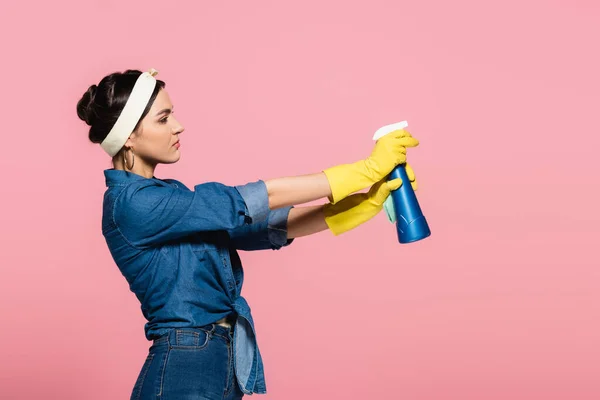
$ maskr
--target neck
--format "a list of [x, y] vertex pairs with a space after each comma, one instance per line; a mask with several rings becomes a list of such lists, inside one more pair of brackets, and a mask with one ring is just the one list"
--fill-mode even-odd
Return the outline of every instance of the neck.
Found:
[[132, 169], [125, 168], [125, 166], [121, 158], [113, 161], [114, 169], [117, 170], [122, 170], [136, 174], [142, 176], [146, 178], [151, 178], [154, 176], [155, 166], [143, 164], [136, 156], [136, 159], [134, 165]]

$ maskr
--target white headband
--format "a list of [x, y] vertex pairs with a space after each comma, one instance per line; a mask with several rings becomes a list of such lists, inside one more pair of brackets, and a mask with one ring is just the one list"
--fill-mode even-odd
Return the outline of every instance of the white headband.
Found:
[[144, 72], [139, 76], [129, 97], [120, 115], [106, 138], [102, 141], [101, 146], [111, 157], [115, 156], [123, 146], [133, 131], [147, 105], [156, 85], [156, 80], [154, 77], [159, 71], [150, 68], [149, 72]]

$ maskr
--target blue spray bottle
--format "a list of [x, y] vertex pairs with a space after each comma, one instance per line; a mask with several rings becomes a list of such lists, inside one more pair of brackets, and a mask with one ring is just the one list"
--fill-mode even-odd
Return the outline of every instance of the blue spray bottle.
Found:
[[[389, 176], [389, 180], [401, 178], [403, 182], [402, 186], [398, 189], [393, 191], [384, 204], [384, 208], [391, 223], [396, 222], [396, 228], [399, 242], [404, 244], [414, 242], [425, 238], [431, 235], [430, 229], [426, 220], [422, 212], [406, 171], [405, 164], [401, 164], [394, 169]], [[377, 140], [383, 136], [393, 131], [406, 128], [408, 124], [406, 120], [398, 123], [387, 125], [377, 130], [374, 135], [373, 140]]]

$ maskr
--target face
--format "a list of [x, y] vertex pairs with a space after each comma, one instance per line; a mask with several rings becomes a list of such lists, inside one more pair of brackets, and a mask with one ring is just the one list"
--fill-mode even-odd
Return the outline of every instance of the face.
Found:
[[179, 145], [175, 145], [179, 140], [179, 135], [185, 128], [173, 117], [173, 105], [166, 90], [162, 88], [159, 92], [148, 114], [144, 117], [137, 130], [132, 133], [126, 143], [126, 145], [132, 148], [135, 155], [149, 165], [155, 165], [160, 163], [164, 163], [168, 164], [177, 162], [180, 157]]

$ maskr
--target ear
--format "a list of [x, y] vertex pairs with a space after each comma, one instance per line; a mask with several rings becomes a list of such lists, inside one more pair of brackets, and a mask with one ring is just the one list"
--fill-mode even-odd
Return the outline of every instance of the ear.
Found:
[[136, 132], [134, 131], [127, 140], [124, 145], [125, 147], [129, 148], [134, 147], [135, 143], [136, 136]]
[[143, 119], [142, 121], [137, 127], [130, 135], [126, 143], [130, 147], [134, 145], [138, 137], [142, 134], [143, 130]]

